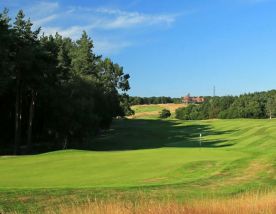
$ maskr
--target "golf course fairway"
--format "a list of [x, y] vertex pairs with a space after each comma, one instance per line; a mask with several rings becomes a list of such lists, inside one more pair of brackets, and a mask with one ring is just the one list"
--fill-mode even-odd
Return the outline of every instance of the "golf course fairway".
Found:
[[276, 183], [276, 120], [254, 120], [250, 119], [191, 121], [148, 119], [126, 119], [114, 121], [112, 129], [104, 133], [91, 142], [91, 150], [64, 150], [35, 155], [19, 156], [0, 156], [0, 205], [0, 209], [7, 210], [12, 206], [19, 205], [19, 211], [32, 205], [22, 205], [20, 198], [24, 195], [30, 196], [30, 204], [36, 194], [43, 199], [43, 195], [50, 196], [54, 191], [54, 195], [61, 196], [68, 194], [68, 190], [75, 197], [94, 194], [99, 197], [120, 192], [127, 198], [132, 197], [138, 192], [146, 192], [145, 195], [158, 198], [166, 197], [168, 192], [181, 200], [190, 197], [206, 196], [219, 197], [253, 191], [275, 191]]

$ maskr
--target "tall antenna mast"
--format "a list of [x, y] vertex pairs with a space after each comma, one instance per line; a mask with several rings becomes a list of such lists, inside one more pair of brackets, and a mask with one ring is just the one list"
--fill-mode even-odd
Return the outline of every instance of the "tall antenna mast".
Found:
[[214, 85], [213, 87], [213, 97], [217, 96], [216, 95], [216, 89]]

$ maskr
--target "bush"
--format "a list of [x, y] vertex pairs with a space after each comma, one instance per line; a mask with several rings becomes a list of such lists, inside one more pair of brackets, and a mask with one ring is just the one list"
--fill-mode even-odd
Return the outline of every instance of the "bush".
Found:
[[167, 109], [163, 109], [160, 113], [160, 118], [167, 118], [171, 116], [171, 112]]

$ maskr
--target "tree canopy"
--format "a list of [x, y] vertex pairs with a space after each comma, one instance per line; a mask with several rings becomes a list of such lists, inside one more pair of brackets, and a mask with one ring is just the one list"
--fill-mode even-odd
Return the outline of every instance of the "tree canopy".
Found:
[[241, 96], [233, 96], [211, 97], [206, 97], [206, 101], [202, 104], [192, 104], [184, 108], [180, 108], [176, 110], [176, 118], [180, 119], [191, 120], [211, 119], [216, 118], [226, 119], [243, 118], [271, 118], [276, 116], [276, 90], [265, 92], [258, 92], [240, 95]]
[[181, 103], [182, 101], [182, 99], [180, 98], [164, 97], [166, 96], [156, 97], [143, 97], [133, 96], [129, 98], [131, 105], [136, 105], [153, 104], [158, 104], [175, 103]]
[[40, 28], [34, 30], [31, 20], [25, 18], [24, 12], [20, 9], [13, 24], [6, 8], [0, 15], [0, 102], [0, 143], [1, 153], [10, 153], [19, 154], [71, 147], [80, 147], [103, 129], [108, 128], [115, 117], [131, 113], [127, 92], [130, 88], [129, 81], [130, 76], [124, 73], [123, 67], [115, 63], [111, 59], [96, 55], [93, 50], [94, 45], [92, 40], [84, 30], [81, 37], [75, 41], [57, 34], [46, 36], [42, 33]]

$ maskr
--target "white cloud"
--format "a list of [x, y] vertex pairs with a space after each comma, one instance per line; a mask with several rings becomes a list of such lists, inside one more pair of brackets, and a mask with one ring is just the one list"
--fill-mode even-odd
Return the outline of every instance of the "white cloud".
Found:
[[57, 32], [63, 36], [72, 38], [74, 40], [80, 38], [83, 30], [87, 31], [89, 35], [93, 35], [91, 39], [94, 39], [95, 50], [99, 53], [108, 54], [117, 53], [127, 47], [133, 46], [133, 42], [130, 41], [134, 34], [136, 28], [152, 29], [152, 27], [157, 26], [162, 28], [170, 26], [176, 20], [177, 14], [147, 14], [134, 11], [126, 11], [118, 9], [107, 8], [103, 7], [99, 8], [81, 7], [76, 6], [64, 7], [57, 2], [49, 2], [43, 1], [29, 6], [27, 4], [25, 9], [27, 17], [30, 16], [33, 21], [35, 28], [41, 26], [43, 32], [47, 35], [53, 35]]
[[94, 50], [98, 53], [105, 54], [103, 55], [108, 55], [120, 52], [122, 50], [133, 45], [131, 42], [123, 41], [119, 41], [107, 39], [95, 39], [94, 42], [95, 49]]
[[[124, 49], [133, 45], [131, 42], [124, 40], [120, 39], [108, 38], [102, 38], [98, 37], [96, 38], [92, 38], [93, 40], [94, 45], [94, 49], [96, 53], [106, 55], [115, 54], [123, 50]], [[75, 40], [79, 38], [80, 38], [81, 34], [84, 29], [87, 31], [90, 27], [91, 26], [72, 26], [72, 27], [61, 29], [63, 28], [55, 27], [46, 27], [45, 26], [44, 31], [46, 35], [55, 35], [56, 32], [65, 37], [69, 37]]]
[[31, 6], [27, 5], [26, 4], [26, 8], [24, 10], [27, 17], [31, 17], [31, 19], [34, 25], [34, 27], [47, 26], [48, 23], [52, 21], [57, 19], [59, 15], [58, 11], [59, 9], [59, 3], [57, 2], [47, 2], [41, 1], [43, 2], [39, 2], [36, 4], [32, 4]]
[[41, 31], [45, 33], [45, 35], [54, 35], [58, 32], [61, 35], [65, 37], [69, 37], [73, 39], [74, 40], [79, 39], [81, 35], [83, 30], [87, 30], [86, 26], [72, 26], [67, 28], [57, 27], [43, 27]]
[[98, 13], [107, 15], [111, 15], [112, 16], [104, 19], [102, 24], [102, 28], [108, 29], [125, 28], [137, 26], [142, 26], [140, 25], [147, 26], [157, 24], [166, 24], [168, 25], [174, 22], [177, 15], [175, 14], [156, 15], [150, 14], [146, 14], [135, 12], [130, 12], [105, 8], [100, 8], [96, 10]]
[[61, 35], [65, 37], [69, 37], [73, 39], [74, 40], [79, 39], [81, 35], [84, 30], [89, 33], [94, 27], [94, 25], [72, 25], [74, 26], [66, 27], [43, 27], [42, 31], [47, 35], [53, 35], [57, 32]]
[[52, 14], [54, 15], [50, 15], [39, 19], [33, 21], [33, 24], [36, 26], [40, 26], [46, 24], [51, 21], [56, 20], [54, 19], [58, 18], [58, 15], [56, 14]]
[[59, 3], [57, 2], [43, 2], [43, 1], [33, 5], [26, 10], [26, 12], [33, 16], [40, 16], [49, 14], [55, 12], [58, 8], [59, 10]]

